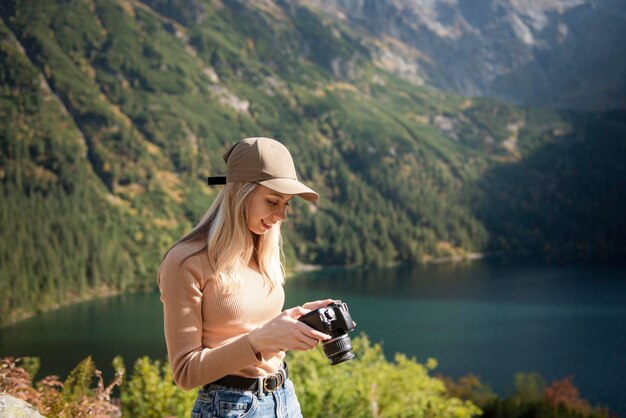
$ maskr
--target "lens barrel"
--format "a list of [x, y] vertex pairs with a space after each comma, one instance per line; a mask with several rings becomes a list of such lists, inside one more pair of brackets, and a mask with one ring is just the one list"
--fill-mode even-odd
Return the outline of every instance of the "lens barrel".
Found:
[[336, 365], [351, 359], [355, 357], [355, 355], [352, 351], [351, 341], [347, 333], [323, 342], [323, 348], [326, 355], [332, 365]]

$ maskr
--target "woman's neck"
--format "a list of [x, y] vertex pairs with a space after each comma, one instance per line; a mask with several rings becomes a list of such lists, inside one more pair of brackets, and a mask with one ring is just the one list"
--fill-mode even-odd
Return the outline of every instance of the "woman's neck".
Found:
[[249, 268], [256, 271], [260, 271], [260, 268], [258, 263], [255, 257], [252, 257], [249, 262], [248, 265]]

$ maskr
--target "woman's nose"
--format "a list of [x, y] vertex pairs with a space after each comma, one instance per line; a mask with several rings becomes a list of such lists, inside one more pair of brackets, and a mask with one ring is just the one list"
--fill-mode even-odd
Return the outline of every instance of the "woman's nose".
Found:
[[286, 217], [286, 211], [287, 207], [285, 206], [277, 205], [274, 214], [275, 218], [280, 221], [284, 221]]

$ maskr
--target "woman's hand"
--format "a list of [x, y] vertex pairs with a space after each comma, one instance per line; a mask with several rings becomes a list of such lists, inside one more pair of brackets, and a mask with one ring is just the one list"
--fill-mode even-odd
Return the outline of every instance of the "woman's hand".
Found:
[[[257, 353], [267, 349], [277, 349], [282, 351], [291, 350], [305, 351], [314, 348], [320, 340], [327, 340], [331, 338], [330, 336], [318, 331], [299, 321], [298, 318], [312, 310], [307, 308], [298, 306], [284, 311], [266, 324], [256, 329], [249, 333], [249, 340], [253, 350]], [[325, 301], [316, 301], [305, 305], [312, 306], [316, 303]]]
[[308, 302], [302, 305], [303, 308], [311, 311], [322, 307], [325, 307], [334, 302], [334, 300], [332, 299], [327, 299], [323, 300], [319, 300], [310, 302]]

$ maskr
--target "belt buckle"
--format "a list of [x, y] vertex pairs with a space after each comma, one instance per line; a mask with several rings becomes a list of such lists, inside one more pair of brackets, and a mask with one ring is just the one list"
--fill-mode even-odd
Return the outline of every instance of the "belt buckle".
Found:
[[[268, 376], [263, 379], [263, 390], [268, 393], [272, 393], [279, 389], [283, 384], [285, 380], [285, 379], [281, 371], [278, 371], [278, 372], [272, 375]], [[269, 388], [267, 384], [270, 379], [275, 379], [276, 383], [277, 384], [273, 387], [275, 388]]]

